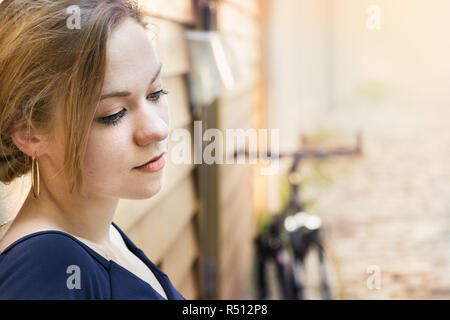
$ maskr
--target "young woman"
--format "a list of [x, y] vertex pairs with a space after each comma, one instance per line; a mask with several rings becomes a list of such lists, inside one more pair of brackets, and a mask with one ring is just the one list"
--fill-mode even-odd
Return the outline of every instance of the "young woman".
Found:
[[161, 67], [136, 3], [126, 0], [4, 0], [0, 6], [0, 182], [7, 183], [31, 171], [32, 188], [18, 214], [0, 242], [0, 299], [185, 299], [171, 284], [167, 275], [148, 259], [112, 220], [120, 198], [133, 199], [147, 199], [158, 193], [162, 187], [168, 142], [169, 126], [168, 104], [161, 79]]

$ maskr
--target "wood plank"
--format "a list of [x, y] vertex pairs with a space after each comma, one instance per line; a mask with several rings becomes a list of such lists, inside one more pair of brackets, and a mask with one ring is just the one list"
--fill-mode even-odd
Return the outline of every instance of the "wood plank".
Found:
[[[221, 190], [220, 199], [219, 210], [229, 210], [234, 209], [234, 205], [240, 198], [249, 196], [248, 191], [251, 187], [251, 168], [247, 165], [241, 165], [235, 168], [234, 173], [231, 167], [228, 171], [229, 173], [233, 172], [233, 178], [239, 178], [231, 180], [234, 183], [228, 182], [229, 190], [223, 190], [223, 184], [221, 184]], [[224, 223], [226, 221], [221, 219], [221, 223]]]
[[[239, 235], [237, 233], [237, 226], [242, 227], [242, 223], [246, 220], [242, 218], [245, 216], [254, 214], [254, 213], [250, 204], [247, 204], [242, 201], [238, 201], [240, 202], [236, 202], [236, 206], [239, 206], [238, 210], [228, 211], [228, 216], [225, 217], [226, 224], [223, 229], [220, 230], [219, 235], [220, 239], [218, 240], [227, 247], [229, 243], [233, 243]], [[252, 229], [254, 226], [248, 226], [248, 228]], [[250, 232], [251, 230], [247, 230], [246, 232]]]
[[162, 262], [161, 268], [168, 275], [175, 287], [180, 286], [184, 280], [192, 270], [193, 262], [198, 258], [199, 252], [198, 241], [195, 233], [195, 229], [192, 221], [189, 221], [183, 229], [177, 239], [169, 249]]
[[248, 171], [252, 168], [247, 164], [225, 164], [219, 166], [219, 179], [220, 183], [219, 200], [219, 207], [226, 207], [232, 200], [232, 196], [236, 194], [240, 187], [242, 187], [242, 183], [248, 175]]
[[249, 289], [248, 286], [253, 285], [251, 278], [252, 276], [252, 271], [254, 256], [254, 251], [250, 244], [246, 243], [238, 250], [239, 256], [234, 259], [234, 263], [233, 278], [229, 279], [227, 274], [224, 278], [220, 278], [221, 283], [224, 284], [222, 292], [222, 295], [220, 299], [241, 299], [248, 298], [242, 295]]
[[[175, 144], [173, 143], [169, 143], [169, 149], [163, 186], [158, 194], [148, 199], [141, 200], [121, 199], [117, 208], [114, 220], [123, 230], [129, 230], [140, 219], [149, 212], [163, 199], [172, 193], [172, 189], [178, 185], [182, 181], [186, 179], [191, 173], [194, 167], [194, 163], [184, 164], [175, 164], [171, 159], [172, 150]], [[190, 127], [184, 127], [191, 132], [193, 131]]]
[[0, 240], [9, 228], [13, 220], [22, 206], [26, 198], [31, 187], [31, 175], [30, 173], [18, 178], [17, 178], [7, 185], [0, 182], [0, 225], [4, 225], [0, 229]]
[[[240, 184], [241, 178], [245, 175], [247, 171], [252, 170], [253, 164], [247, 159], [242, 158], [245, 163], [237, 163], [236, 159], [234, 164], [227, 164], [224, 159], [224, 164], [220, 165], [218, 169], [219, 171], [220, 190], [219, 193], [219, 204], [222, 205], [229, 202], [229, 201], [238, 188]], [[254, 115], [248, 120], [248, 124], [242, 127], [246, 128], [253, 127], [257, 115]], [[226, 152], [233, 152], [230, 147]], [[250, 148], [249, 142], [245, 145]], [[243, 144], [240, 148], [246, 147]], [[236, 150], [239, 149], [237, 146]], [[255, 162], [257, 163], [257, 159]]]
[[198, 209], [198, 204], [195, 193], [193, 179], [190, 175], [189, 178], [182, 180], [171, 192], [170, 196], [167, 197], [156, 206], [137, 223], [130, 228], [128, 232], [129, 236], [151, 259], [155, 264], [159, 264], [167, 254], [168, 250], [185, 229], [186, 224], [190, 221], [193, 216]]
[[173, 76], [171, 77], [163, 78], [163, 86], [169, 93], [167, 97], [169, 105], [170, 123], [171, 132], [176, 128], [185, 127], [192, 122], [192, 115], [190, 109], [189, 101], [186, 84], [184, 78], [181, 76]]
[[243, 299], [242, 294], [246, 287], [251, 284], [251, 273], [253, 265], [254, 253], [253, 244], [249, 241], [238, 242], [233, 250], [229, 250], [234, 254], [230, 258], [230, 262], [227, 269], [222, 269], [219, 274], [220, 292], [220, 299]]
[[217, 12], [217, 23], [218, 31], [225, 33], [235, 34], [251, 39], [261, 39], [261, 28], [258, 19], [255, 17], [246, 13], [228, 2], [220, 2]]
[[257, 91], [253, 90], [248, 91], [244, 93], [244, 94], [227, 99], [220, 99], [219, 106], [219, 125], [222, 130], [228, 129], [232, 129], [243, 128], [242, 125], [248, 123], [248, 119], [252, 117], [250, 116], [256, 111]]
[[194, 23], [194, 14], [193, 10], [192, 1], [188, 0], [139, 0], [140, 4], [140, 7], [144, 14], [156, 17], [162, 18], [176, 22], [184, 23], [188, 23], [190, 24]]
[[246, 1], [238, 0], [221, 0], [224, 2], [229, 4], [237, 9], [242, 12], [244, 12], [248, 15], [253, 15], [257, 17], [259, 17], [261, 13], [261, 9], [262, 3], [261, 5], [261, 0], [244, 0]]
[[231, 201], [220, 208], [220, 222], [219, 243], [227, 243], [233, 239], [236, 231], [236, 225], [240, 225], [240, 220], [242, 215], [253, 214], [253, 195], [251, 181], [251, 175], [247, 173], [246, 177], [242, 177], [241, 187], [234, 193]]
[[235, 84], [234, 88], [230, 90], [224, 92], [220, 98], [220, 102], [226, 103], [228, 99], [229, 100], [235, 99], [239, 96], [251, 91], [257, 91], [257, 87], [262, 81], [262, 73], [260, 67], [256, 65], [250, 65], [241, 67], [238, 68], [245, 68], [242, 70], [240, 75], [236, 75]]
[[240, 222], [241, 216], [249, 212], [253, 212], [253, 193], [251, 189], [251, 185], [249, 182], [249, 178], [245, 177], [242, 181], [242, 186], [240, 190], [236, 190], [235, 194], [233, 194], [233, 198], [228, 205], [221, 208], [221, 213], [220, 220], [221, 226], [219, 234], [221, 242], [226, 242], [230, 240], [235, 232], [235, 226]]
[[184, 74], [188, 73], [190, 68], [188, 57], [187, 43], [184, 37], [185, 28], [180, 24], [157, 18], [151, 17], [147, 17], [143, 20], [150, 25], [148, 25], [148, 34], [152, 42], [157, 55], [160, 61], [163, 65], [162, 71], [162, 75], [167, 77], [170, 76]]
[[177, 288], [178, 291], [188, 300], [195, 300], [199, 299], [199, 284], [198, 277], [197, 273], [195, 269], [194, 269], [189, 272], [187, 276]]
[[[251, 91], [240, 97], [238, 96], [234, 97], [234, 99], [221, 99], [219, 103], [219, 127], [224, 133], [224, 157], [223, 162], [227, 164], [226, 154], [232, 154], [237, 150], [243, 149], [245, 147], [257, 149], [258, 147], [258, 132], [255, 127], [256, 123], [256, 91]], [[243, 133], [246, 139], [240, 139], [234, 138], [235, 142], [230, 141], [227, 145], [227, 129], [238, 129], [243, 130], [242, 135]], [[250, 160], [240, 160], [250, 164]], [[233, 160], [236, 165], [238, 160]], [[231, 134], [238, 134], [232, 131]], [[254, 130], [248, 131], [248, 129], [256, 129]]]
[[238, 274], [237, 285], [236, 283], [237, 293], [237, 297], [240, 299], [246, 298], [245, 294], [249, 291], [249, 286], [253, 285], [252, 278], [252, 274], [254, 262], [254, 249], [253, 244], [247, 243], [247, 245], [243, 247], [241, 258], [241, 270]]
[[[256, 127], [257, 114], [254, 113], [249, 115], [247, 119], [242, 119], [242, 123], [234, 125], [233, 127], [243, 130], [244, 139], [237, 140], [239, 139], [234, 138], [234, 143], [227, 145], [227, 136], [224, 137], [224, 143], [223, 147], [224, 153], [224, 158], [223, 163], [226, 164], [227, 163], [226, 154], [234, 154], [235, 150], [240, 150], [246, 148], [256, 150], [258, 147], [258, 138], [259, 132]], [[234, 159], [234, 164], [238, 164], [242, 165], [242, 163], [249, 164], [257, 164], [259, 160], [255, 159], [246, 159], [241, 157], [239, 161]], [[254, 133], [251, 131], [247, 131], [250, 129], [255, 129]], [[230, 135], [229, 139], [233, 138]], [[229, 165], [233, 165], [230, 162]], [[230, 129], [235, 129], [233, 128], [227, 128]]]
[[[223, 249], [230, 246], [232, 242], [236, 239], [236, 235], [242, 234], [238, 230], [243, 227], [244, 222], [253, 221], [254, 216], [252, 197], [251, 192], [243, 190], [238, 196], [239, 196], [229, 209], [225, 210], [222, 210], [221, 214], [225, 214], [227, 216], [222, 217], [224, 223], [220, 229], [219, 236], [219, 246]], [[251, 219], [247, 221], [246, 218], [251, 215]], [[255, 226], [251, 225], [250, 227], [252, 228]]]
[[224, 49], [226, 53], [230, 60], [230, 63], [234, 72], [242, 72], [241, 68], [251, 68], [252, 66], [256, 66], [260, 67], [262, 63], [262, 44], [260, 40], [256, 39], [251, 39], [234, 34], [224, 34], [222, 38]]

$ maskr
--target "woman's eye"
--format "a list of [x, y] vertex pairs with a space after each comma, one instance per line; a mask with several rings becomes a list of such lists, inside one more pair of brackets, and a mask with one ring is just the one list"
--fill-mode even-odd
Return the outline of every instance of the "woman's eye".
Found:
[[[112, 115], [97, 119], [102, 123], [108, 125], [117, 125], [125, 114], [127, 110], [122, 110]], [[169, 93], [163, 89], [158, 91], [147, 96], [147, 99], [154, 102], [159, 102], [160, 99], [162, 95], [165, 95]]]
[[121, 118], [125, 115], [125, 111], [124, 109], [115, 114], [102, 118], [99, 119], [100, 122], [105, 124], [108, 125], [116, 125], [120, 122]]
[[148, 100], [156, 102], [160, 102], [159, 101], [162, 95], [165, 95], [169, 93], [163, 89], [151, 94], [147, 97]]

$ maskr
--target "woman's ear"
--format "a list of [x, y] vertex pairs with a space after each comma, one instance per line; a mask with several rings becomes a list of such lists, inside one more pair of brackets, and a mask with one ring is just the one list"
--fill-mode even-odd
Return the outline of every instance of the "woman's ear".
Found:
[[35, 156], [39, 157], [46, 148], [46, 140], [44, 136], [40, 135], [34, 134], [27, 129], [19, 129], [14, 132], [11, 137], [13, 142], [17, 147], [19, 149], [24, 153], [30, 156], [30, 157]]

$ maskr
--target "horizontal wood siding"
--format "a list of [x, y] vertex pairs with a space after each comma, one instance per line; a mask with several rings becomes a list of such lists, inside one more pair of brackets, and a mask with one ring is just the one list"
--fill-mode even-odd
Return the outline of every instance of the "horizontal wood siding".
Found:
[[168, 253], [163, 262], [161, 267], [171, 278], [172, 282], [176, 288], [183, 288], [183, 295], [188, 299], [194, 299], [198, 293], [198, 276], [195, 263], [197, 263], [199, 254], [199, 249], [197, 231], [194, 227], [195, 226], [190, 220], [187, 224], [184, 232], [180, 234], [172, 246], [168, 251]]
[[[247, 299], [250, 288], [251, 273], [253, 262], [253, 238], [255, 234], [256, 224], [254, 209], [253, 182], [253, 168], [246, 159], [244, 164], [224, 164], [219, 167], [219, 262], [218, 267], [219, 299]], [[259, 1], [233, 1], [223, 0], [218, 7], [218, 29], [223, 35], [224, 43], [230, 59], [230, 63], [234, 73], [236, 83], [235, 88], [224, 93], [219, 102], [219, 125], [225, 135], [226, 129], [242, 129], [246, 135], [248, 129], [257, 129], [258, 94], [258, 86], [261, 80], [261, 29], [259, 24], [260, 8]], [[247, 138], [234, 148], [239, 149], [249, 146], [250, 140]], [[225, 138], [225, 146], [226, 153], [231, 153], [235, 150], [227, 147]], [[256, 142], [259, 140], [256, 134]]]
[[161, 18], [163, 19], [180, 23], [190, 24], [194, 23], [194, 15], [193, 10], [192, 1], [186, 0], [152, 0], [144, 1], [140, 0], [142, 10], [146, 15]]

